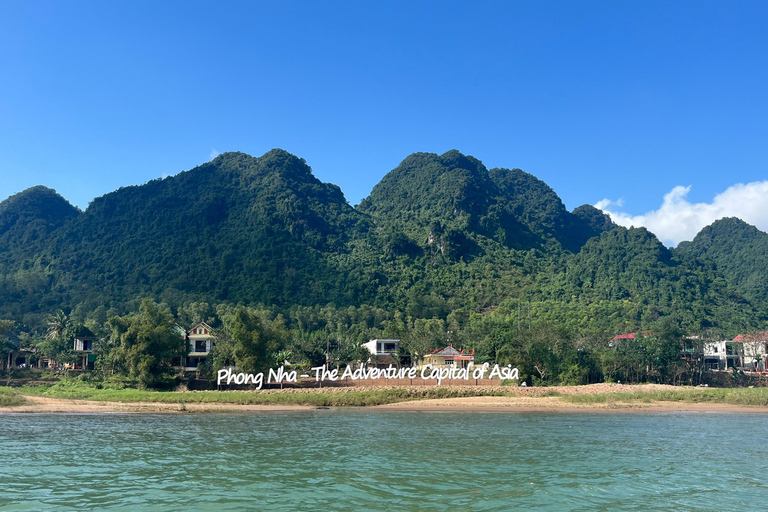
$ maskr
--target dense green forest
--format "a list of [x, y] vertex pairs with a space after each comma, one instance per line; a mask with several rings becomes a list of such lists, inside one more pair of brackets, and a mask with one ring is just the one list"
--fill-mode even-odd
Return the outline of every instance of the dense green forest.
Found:
[[768, 299], [768, 235], [738, 218], [723, 218], [702, 229], [691, 242], [682, 242], [677, 249], [677, 253], [691, 258], [706, 261], [714, 265], [718, 272], [736, 287], [739, 293], [755, 301], [764, 302]]
[[669, 250], [647, 229], [618, 227], [596, 208], [585, 204], [569, 212], [551, 187], [520, 169], [486, 169], [478, 159], [453, 150], [441, 155], [416, 152], [385, 176], [356, 208], [349, 204], [336, 185], [319, 182], [304, 160], [277, 148], [257, 158], [241, 153], [226, 153], [192, 170], [141, 185], [122, 188], [94, 200], [83, 213], [53, 191], [39, 185], [0, 202], [0, 318], [13, 321], [17, 332], [41, 343], [57, 310], [73, 324], [118, 341], [117, 332], [130, 332], [130, 315], [149, 315], [147, 297], [168, 316], [186, 327], [202, 319], [233, 333], [235, 317], [244, 325], [259, 325], [275, 334], [271, 352], [287, 351], [305, 361], [316, 362], [332, 347], [338, 361], [356, 352], [360, 342], [376, 336], [402, 337], [405, 347], [415, 353], [450, 342], [477, 349], [488, 357], [524, 360], [521, 347], [547, 337], [565, 340], [573, 356], [563, 368], [545, 372], [557, 381], [559, 374], [607, 378], [600, 357], [578, 363], [594, 347], [604, 347], [616, 333], [645, 330], [732, 337], [741, 332], [766, 328], [768, 309], [766, 290], [768, 235], [737, 219], [723, 219], [704, 229], [694, 240]]

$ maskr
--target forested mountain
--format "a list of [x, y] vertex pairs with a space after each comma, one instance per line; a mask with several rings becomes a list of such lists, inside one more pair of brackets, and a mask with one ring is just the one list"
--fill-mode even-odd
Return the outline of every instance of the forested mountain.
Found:
[[563, 281], [550, 288], [555, 293], [563, 293], [565, 299], [578, 303], [591, 304], [611, 304], [622, 307], [618, 311], [635, 325], [648, 325], [663, 316], [670, 316], [690, 330], [699, 331], [715, 327], [725, 330], [737, 330], [765, 319], [765, 313], [746, 300], [721, 276], [695, 260], [684, 263], [654, 235], [644, 228], [628, 228], [618, 227], [588, 241], [578, 254], [567, 260]]
[[518, 169], [493, 169], [489, 172], [479, 160], [454, 150], [441, 155], [426, 153], [413, 154], [387, 175], [359, 205], [360, 210], [371, 215], [384, 230], [405, 234], [411, 240], [400, 242], [404, 246], [410, 244], [424, 248], [435, 247], [443, 254], [455, 260], [477, 256], [489, 242], [494, 241], [508, 248], [525, 251], [533, 248], [576, 251], [591, 237], [614, 226], [607, 217], [597, 222], [588, 214], [581, 216], [568, 212], [560, 199], [550, 187], [533, 176]]
[[328, 255], [345, 252], [349, 240], [366, 232], [370, 226], [368, 220], [348, 204], [337, 186], [319, 182], [304, 161], [281, 150], [274, 150], [257, 159], [241, 153], [224, 153], [209, 163], [172, 177], [153, 181], [141, 186], [124, 188], [95, 200], [83, 215], [67, 226], [56, 240], [58, 267], [72, 276], [89, 276], [88, 284], [108, 284], [114, 297], [149, 293], [173, 300], [175, 293], [200, 297], [234, 298], [238, 301], [282, 304], [312, 300], [323, 294], [331, 301], [352, 300], [343, 286], [342, 273], [328, 260]]
[[723, 218], [702, 229], [692, 241], [680, 243], [676, 250], [679, 255], [697, 258], [715, 265], [718, 272], [728, 280], [743, 295], [762, 302], [768, 300], [768, 235], [755, 227], [737, 218]]
[[[180, 311], [192, 304], [260, 304], [282, 313], [298, 325], [323, 325], [330, 330], [335, 317], [358, 318], [363, 330], [400, 318], [416, 329], [414, 319], [436, 319], [458, 325], [477, 314], [496, 310], [497, 321], [517, 309], [518, 328], [524, 303], [527, 321], [566, 325], [574, 330], [629, 331], [662, 318], [673, 318], [687, 329], [760, 327], [766, 318], [765, 286], [755, 282], [767, 234], [722, 220], [691, 244], [670, 252], [648, 230], [617, 228], [603, 212], [585, 204], [570, 213], [550, 186], [519, 169], [486, 169], [478, 159], [457, 152], [412, 154], [382, 179], [356, 209], [349, 205], [338, 186], [317, 181], [305, 161], [279, 149], [257, 158], [241, 153], [226, 153], [192, 170], [137, 186], [125, 187], [94, 200], [83, 213], [51, 190], [37, 186], [0, 202], [0, 316], [38, 330], [53, 310], [77, 311], [80, 318], [96, 310], [103, 317], [136, 308], [140, 297], [153, 297]], [[326, 320], [314, 320], [320, 307]], [[713, 247], [731, 246], [730, 254]], [[370, 305], [376, 313], [359, 313]]]
[[42, 186], [36, 186], [8, 198], [0, 204], [0, 248], [0, 269], [8, 270], [5, 265], [13, 264], [18, 259], [31, 258], [50, 242], [50, 236], [60, 227], [79, 215], [80, 211], [68, 202], [53, 190]]
[[[37, 309], [40, 296], [65, 308], [81, 303], [116, 305], [147, 294], [174, 303], [192, 299], [275, 304], [313, 304], [317, 301], [351, 303], [366, 292], [345, 281], [346, 274], [333, 259], [344, 253], [350, 240], [369, 231], [371, 222], [348, 204], [337, 186], [317, 181], [304, 161], [281, 150], [274, 150], [257, 159], [241, 153], [226, 153], [195, 169], [139, 186], [126, 187], [94, 200], [84, 214], [63, 216], [59, 226], [47, 221], [50, 209], [38, 208], [40, 214], [32, 220], [17, 221], [14, 229], [22, 235], [30, 231], [28, 226], [52, 224], [45, 245], [32, 255], [20, 237], [0, 250], [5, 259], [17, 262], [6, 274], [27, 269], [22, 279], [3, 279], [1, 290], [6, 316], [9, 309], [16, 314]], [[31, 205], [39, 203], [14, 197], [3, 202], [4, 217], [26, 219], [34, 215]], [[61, 211], [60, 199], [53, 197], [50, 203]], [[24, 197], [41, 195], [28, 191]]]

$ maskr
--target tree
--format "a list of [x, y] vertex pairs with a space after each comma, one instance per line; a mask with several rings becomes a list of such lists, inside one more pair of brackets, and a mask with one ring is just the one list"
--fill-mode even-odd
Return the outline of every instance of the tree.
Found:
[[679, 374], [678, 367], [682, 365], [683, 332], [679, 324], [669, 317], [665, 317], [653, 324], [653, 335], [641, 338], [641, 342], [646, 352], [648, 373], [649, 376], [657, 376], [665, 383], [674, 382], [674, 377]]
[[12, 372], [12, 362], [11, 360], [12, 354], [16, 347], [10, 340], [8, 334], [14, 326], [14, 322], [7, 320], [0, 320], [0, 355], [2, 359], [0, 363], [5, 362], [7, 365], [7, 377], [8, 383], [10, 383]]
[[114, 344], [111, 356], [113, 363], [131, 378], [137, 379], [139, 386], [145, 388], [159, 385], [173, 370], [172, 363], [174, 359], [183, 356], [186, 352], [186, 340], [176, 330], [173, 317], [168, 310], [150, 299], [143, 299], [138, 313], [120, 317], [113, 317], [107, 322], [111, 330], [110, 342]]
[[434, 349], [442, 348], [448, 344], [448, 336], [444, 320], [434, 319], [417, 319], [402, 341], [401, 348], [403, 352], [411, 355], [412, 361], [415, 364], [421, 361], [427, 353]]
[[53, 340], [62, 337], [63, 334], [68, 324], [68, 316], [60, 309], [49, 317], [47, 333], [45, 337], [46, 339]]
[[212, 357], [212, 362], [216, 367], [229, 366], [236, 366], [245, 372], [256, 373], [267, 370], [274, 360], [274, 356], [285, 344], [287, 334], [281, 316], [273, 320], [269, 320], [257, 311], [253, 309], [239, 306], [232, 312], [223, 317], [225, 334], [217, 341]]
[[45, 356], [59, 363], [74, 363], [79, 360], [79, 356], [74, 352], [74, 340], [79, 337], [92, 337], [93, 333], [81, 323], [72, 321], [60, 310], [50, 316], [48, 332], [44, 339], [40, 341], [36, 344], [36, 348]]

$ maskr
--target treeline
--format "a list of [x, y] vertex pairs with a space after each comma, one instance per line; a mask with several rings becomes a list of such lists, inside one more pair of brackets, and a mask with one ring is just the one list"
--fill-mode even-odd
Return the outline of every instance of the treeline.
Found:
[[[117, 375], [130, 379], [142, 387], [170, 386], [181, 377], [176, 361], [188, 352], [183, 330], [203, 321], [215, 328], [216, 342], [210, 355], [197, 371], [199, 376], [211, 378], [219, 367], [236, 366], [248, 372], [257, 372], [285, 364], [305, 369], [325, 364], [341, 368], [352, 362], [367, 361], [370, 355], [362, 344], [372, 338], [401, 338], [400, 351], [395, 358], [395, 364], [418, 364], [427, 352], [450, 345], [474, 351], [476, 363], [490, 362], [517, 366], [522, 379], [533, 385], [573, 385], [609, 381], [678, 383], [697, 383], [703, 369], [700, 355], [703, 342], [722, 338], [716, 331], [693, 333], [682, 331], [679, 323], [663, 318], [641, 325], [636, 339], [611, 341], [617, 333], [594, 330], [579, 330], [533, 319], [523, 304], [506, 305], [483, 315], [460, 310], [452, 311], [444, 318], [418, 318], [374, 307], [294, 307], [283, 313], [274, 309], [193, 302], [174, 310], [151, 299], [143, 299], [135, 310], [126, 314], [111, 316], [102, 310], [87, 314], [56, 312], [49, 316], [47, 333], [21, 333], [22, 347], [32, 349], [36, 356], [50, 358], [61, 363], [75, 363], [81, 356], [73, 350], [75, 337], [95, 336], [102, 340], [94, 345], [95, 374], [105, 377]], [[6, 321], [1, 326], [9, 330], [13, 323]], [[13, 347], [1, 345], [5, 353]], [[697, 334], [696, 342], [691, 340], [690, 334]]]

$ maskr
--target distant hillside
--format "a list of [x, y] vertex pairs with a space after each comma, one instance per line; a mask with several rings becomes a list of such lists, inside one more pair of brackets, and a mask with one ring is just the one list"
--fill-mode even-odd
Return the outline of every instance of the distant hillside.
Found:
[[0, 265], [5, 265], [10, 263], [15, 259], [31, 258], [50, 242], [50, 236], [58, 229], [69, 221], [78, 216], [81, 212], [53, 190], [42, 186], [36, 186], [10, 197], [0, 203], [0, 248]]
[[768, 235], [755, 227], [737, 218], [723, 218], [702, 229], [691, 242], [682, 242], [675, 251], [682, 256], [689, 256], [713, 263], [721, 274], [742, 294], [759, 301], [768, 301]]
[[551, 288], [553, 293], [564, 292], [566, 300], [593, 305], [611, 303], [621, 306], [621, 312], [629, 321], [634, 317], [634, 325], [647, 324], [671, 313], [690, 329], [697, 331], [714, 327], [739, 330], [739, 326], [758, 325], [766, 320], [765, 311], [744, 298], [718, 274], [705, 267], [690, 262], [687, 264], [680, 260], [651, 233], [644, 228], [627, 228], [619, 227], [590, 240], [577, 255], [568, 260], [566, 270], [562, 276], [562, 282]]
[[128, 187], [95, 200], [85, 213], [58, 239], [62, 243], [75, 237], [79, 242], [72, 250], [59, 256], [60, 268], [73, 274], [90, 273], [113, 287], [115, 293], [191, 294], [202, 297], [231, 298], [237, 301], [284, 304], [314, 302], [318, 300], [349, 302], [341, 271], [329, 261], [328, 255], [345, 252], [350, 239], [360, 236], [370, 228], [370, 222], [348, 204], [337, 186], [322, 183], [314, 177], [304, 161], [281, 150], [274, 150], [258, 158], [239, 153], [224, 153], [209, 163], [175, 176], [136, 187]]
[[[118, 304], [137, 296], [151, 295], [173, 302], [192, 299], [277, 304], [352, 303], [365, 292], [347, 281], [348, 274], [332, 258], [346, 251], [349, 240], [370, 230], [370, 221], [348, 204], [337, 186], [317, 181], [304, 161], [279, 149], [257, 158], [240, 153], [227, 153], [195, 169], [139, 186], [126, 187], [94, 200], [84, 214], [73, 210], [57, 224], [49, 220], [52, 210], [60, 211], [62, 200], [48, 192], [48, 202], [42, 201], [40, 193], [24, 192], [25, 202], [13, 197], [2, 203], [3, 218], [18, 218], [13, 232], [5, 234], [15, 241], [0, 251], [7, 260], [16, 259], [16, 273], [31, 266], [29, 251], [20, 251], [32, 226], [51, 226], [49, 236], [39, 255], [44, 264], [32, 269], [36, 293], [68, 305], [84, 301], [94, 304]], [[4, 294], [23, 303], [31, 298], [26, 291], [31, 283], [6, 280]], [[21, 309], [37, 307], [33, 300]]]
[[481, 312], [500, 310], [498, 318], [515, 314], [519, 328], [524, 303], [527, 318], [580, 330], [633, 330], [667, 316], [689, 329], [746, 329], [766, 323], [765, 234], [737, 220], [719, 221], [689, 244], [670, 252], [648, 230], [617, 228], [605, 214], [587, 204], [569, 212], [550, 186], [519, 169], [486, 169], [480, 160], [457, 152], [412, 154], [386, 175], [357, 209], [349, 205], [338, 186], [318, 181], [305, 161], [278, 148], [258, 157], [232, 152], [178, 175], [120, 189], [94, 200], [82, 213], [49, 188], [35, 187], [0, 202], [0, 316], [41, 329], [51, 311], [78, 311], [81, 316], [99, 309], [101, 317], [124, 310], [146, 295], [178, 307], [196, 302], [262, 305], [273, 307], [290, 318], [297, 307], [307, 307], [308, 324], [341, 322], [348, 307], [400, 313], [401, 326], [414, 324], [414, 319], [438, 319], [455, 325]]

